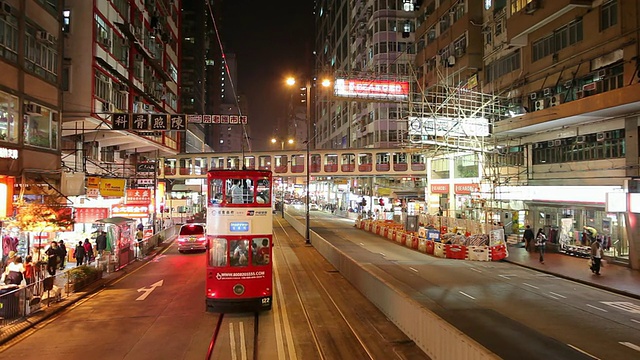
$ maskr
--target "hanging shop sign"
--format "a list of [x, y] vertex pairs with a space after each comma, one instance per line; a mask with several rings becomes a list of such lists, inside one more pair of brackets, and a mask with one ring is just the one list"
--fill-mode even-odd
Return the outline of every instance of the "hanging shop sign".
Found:
[[109, 208], [75, 208], [75, 223], [92, 223], [98, 220], [108, 218], [109, 216]]
[[248, 120], [247, 116], [241, 115], [187, 115], [187, 122], [190, 123], [215, 124], [227, 124], [232, 125], [247, 124]]
[[140, 218], [147, 218], [149, 213], [149, 206], [141, 205], [125, 205], [119, 204], [121, 205], [113, 205], [111, 209], [111, 216], [114, 217]]
[[151, 178], [140, 178], [138, 179], [134, 179], [134, 186], [137, 188], [155, 188], [155, 179]]
[[479, 184], [469, 183], [471, 184], [455, 184], [454, 187], [454, 193], [457, 194], [470, 194], [474, 192], [479, 192]]
[[99, 189], [100, 187], [101, 177], [87, 177], [87, 188], [90, 189]]
[[127, 189], [126, 194], [125, 203], [128, 205], [147, 205], [151, 203], [151, 189]]
[[360, 79], [343, 79], [337, 78], [334, 83], [334, 92], [335, 96], [353, 98], [388, 100], [400, 101], [408, 99], [409, 91], [409, 82], [384, 80]]
[[448, 194], [449, 192], [449, 184], [431, 184], [431, 193], [444, 194]]
[[17, 149], [13, 149], [2, 147], [0, 147], [0, 158], [7, 159], [18, 159], [19, 154]]
[[469, 137], [478, 136], [482, 137], [489, 136], [489, 123], [487, 119], [483, 118], [451, 118], [435, 116], [436, 117], [409, 117], [409, 135], [416, 137], [424, 137], [427, 141], [429, 136], [446, 137]]
[[156, 164], [153, 162], [142, 162], [136, 164], [136, 173], [140, 175], [152, 175], [155, 173], [156, 169]]
[[102, 178], [100, 182], [100, 194], [104, 197], [121, 197], [125, 196], [125, 192], [126, 180], [124, 179], [112, 179]]
[[155, 131], [186, 131], [186, 115], [182, 114], [176, 114], [172, 115], [166, 114], [141, 114], [119, 113], [115, 113], [110, 115], [112, 116], [112, 130]]

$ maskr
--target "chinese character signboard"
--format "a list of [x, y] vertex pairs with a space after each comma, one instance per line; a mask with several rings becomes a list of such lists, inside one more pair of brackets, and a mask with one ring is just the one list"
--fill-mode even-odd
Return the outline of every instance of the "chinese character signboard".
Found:
[[123, 197], [126, 183], [126, 179], [110, 179], [102, 178], [100, 184], [100, 194], [104, 197]]
[[204, 115], [196, 114], [157, 114], [135, 113], [111, 113], [112, 121], [112, 130], [151, 131], [186, 131], [187, 123], [202, 124], [224, 124], [235, 125], [248, 124], [248, 118], [244, 115], [214, 115], [208, 114]]
[[98, 220], [108, 218], [109, 216], [109, 208], [76, 208], [75, 215], [75, 223], [92, 223]]
[[117, 205], [112, 205], [112, 212], [111, 217], [116, 217], [121, 216], [119, 217], [136, 218], [147, 218], [149, 211], [149, 206], [141, 205], [124, 205], [121, 204]]
[[147, 205], [151, 203], [151, 189], [126, 189], [126, 197], [125, 201], [127, 205]]

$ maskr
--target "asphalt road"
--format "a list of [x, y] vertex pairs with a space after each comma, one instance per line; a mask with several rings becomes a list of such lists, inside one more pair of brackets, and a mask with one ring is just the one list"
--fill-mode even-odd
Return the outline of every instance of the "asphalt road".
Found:
[[[359, 262], [369, 262], [383, 271], [424, 307], [432, 311], [504, 359], [640, 359], [640, 301], [503, 262], [476, 262], [438, 258], [409, 249], [378, 236], [353, 227], [353, 221], [335, 217], [323, 212], [312, 211], [311, 226], [313, 230], [333, 243]], [[304, 217], [299, 213], [301, 222]]]

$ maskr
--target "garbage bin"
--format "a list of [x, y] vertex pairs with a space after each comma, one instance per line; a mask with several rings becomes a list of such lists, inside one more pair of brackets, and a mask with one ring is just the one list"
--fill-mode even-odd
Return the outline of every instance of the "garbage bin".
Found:
[[5, 285], [0, 287], [0, 317], [6, 319], [11, 319], [15, 318], [19, 316], [19, 290], [18, 292], [19, 286], [17, 285]]

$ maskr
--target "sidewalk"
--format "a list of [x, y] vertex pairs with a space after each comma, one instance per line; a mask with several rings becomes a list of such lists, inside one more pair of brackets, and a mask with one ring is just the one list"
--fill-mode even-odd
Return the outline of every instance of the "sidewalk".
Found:
[[593, 274], [590, 270], [586, 258], [581, 258], [559, 253], [545, 253], [544, 260], [544, 264], [539, 263], [539, 254], [535, 252], [528, 253], [524, 248], [514, 245], [509, 245], [509, 255], [504, 261], [546, 273], [592, 286], [638, 299], [640, 299], [640, 271], [631, 269], [628, 267], [611, 263], [607, 261], [605, 265], [601, 270], [601, 276]]
[[[173, 238], [163, 241], [160, 245], [156, 247], [141, 261], [133, 261], [121, 270], [114, 272], [103, 272], [102, 278], [87, 286], [81, 291], [63, 295], [62, 300], [58, 302], [52, 302], [49, 306], [45, 305], [38, 311], [25, 318], [19, 319], [14, 323], [0, 327], [0, 352], [1, 346], [39, 323], [48, 319], [63, 311], [78, 301], [100, 290], [119, 278], [143, 265], [145, 263], [151, 260], [165, 249], [172, 244]], [[68, 270], [75, 267], [75, 262], [71, 265], [68, 261], [64, 269]], [[95, 266], [95, 261], [90, 264]]]

